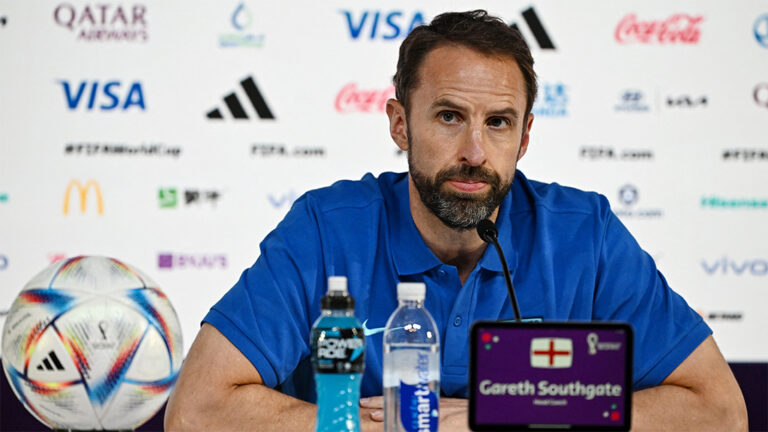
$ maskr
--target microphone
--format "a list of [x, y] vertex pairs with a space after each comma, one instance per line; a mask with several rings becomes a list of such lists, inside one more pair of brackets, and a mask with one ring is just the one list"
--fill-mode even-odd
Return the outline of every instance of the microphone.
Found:
[[497, 240], [498, 232], [494, 223], [488, 219], [484, 219], [479, 222], [476, 227], [478, 235], [484, 242], [493, 244], [501, 261], [506, 284], [513, 310], [516, 322], [521, 322], [521, 317], [514, 289], [514, 287], [509, 274], [509, 270], [501, 247]]

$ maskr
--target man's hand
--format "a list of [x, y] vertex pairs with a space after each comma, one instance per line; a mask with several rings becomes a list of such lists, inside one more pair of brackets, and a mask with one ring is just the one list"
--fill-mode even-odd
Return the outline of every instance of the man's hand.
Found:
[[[442, 431], [455, 432], [462, 431], [460, 432], [469, 431], [468, 414], [468, 400], [456, 398], [446, 398], [440, 398], [439, 413], [440, 411], [439, 428]], [[383, 422], [384, 415], [383, 408], [383, 397], [378, 396], [360, 399], [361, 409], [361, 422], [365, 423], [367, 419], [363, 419], [365, 411], [369, 412], [369, 418], [375, 422]]]

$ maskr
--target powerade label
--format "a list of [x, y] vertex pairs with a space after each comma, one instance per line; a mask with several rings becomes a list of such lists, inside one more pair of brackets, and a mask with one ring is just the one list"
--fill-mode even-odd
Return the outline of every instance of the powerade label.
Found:
[[319, 328], [313, 330], [312, 345], [312, 362], [316, 372], [325, 373], [362, 373], [364, 369], [364, 356], [365, 342], [362, 330], [355, 328], [335, 328], [327, 329]]
[[439, 414], [438, 407], [438, 399], [436, 394], [430, 390], [428, 382], [429, 378], [429, 356], [426, 354], [419, 353], [418, 358], [417, 369], [419, 380], [418, 384], [412, 385], [400, 381], [400, 416], [402, 425], [405, 431], [412, 432], [433, 432], [437, 431]]

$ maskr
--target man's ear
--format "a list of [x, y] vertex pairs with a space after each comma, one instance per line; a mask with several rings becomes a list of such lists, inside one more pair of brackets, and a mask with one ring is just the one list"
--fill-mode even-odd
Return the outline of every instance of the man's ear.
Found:
[[407, 121], [403, 105], [397, 99], [389, 99], [386, 104], [386, 112], [389, 118], [389, 124], [390, 134], [393, 140], [402, 151], [408, 151]]
[[523, 131], [523, 135], [517, 159], [518, 161], [526, 154], [527, 150], [529, 144], [530, 132], [532, 126], [534, 115], [533, 113], [529, 113], [527, 117], [527, 123]]

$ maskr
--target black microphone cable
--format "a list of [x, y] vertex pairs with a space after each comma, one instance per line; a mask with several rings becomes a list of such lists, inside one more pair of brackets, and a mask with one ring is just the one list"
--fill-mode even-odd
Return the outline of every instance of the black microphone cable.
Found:
[[479, 236], [485, 242], [493, 244], [496, 250], [502, 265], [504, 275], [506, 284], [513, 310], [516, 322], [521, 322], [521, 317], [512, 281], [509, 274], [509, 270], [507, 265], [506, 260], [500, 245], [497, 240], [498, 232], [494, 223], [488, 219], [484, 219], [479, 222], [476, 228]]

